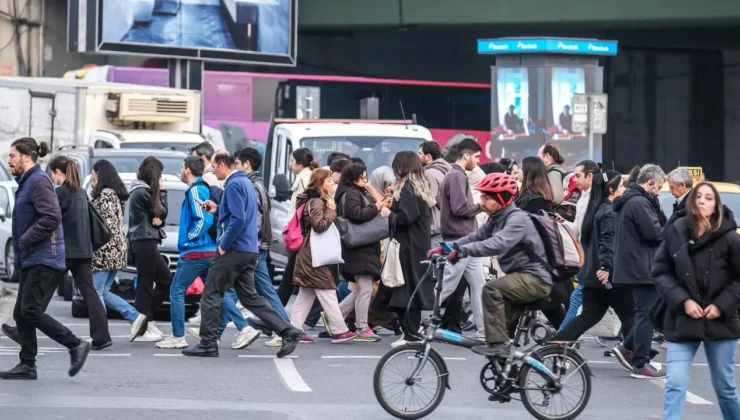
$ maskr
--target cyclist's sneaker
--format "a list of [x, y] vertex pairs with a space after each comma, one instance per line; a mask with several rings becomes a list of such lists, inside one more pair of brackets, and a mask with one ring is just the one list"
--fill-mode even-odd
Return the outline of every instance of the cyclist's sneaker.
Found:
[[649, 363], [640, 368], [634, 368], [630, 376], [634, 378], [641, 379], [661, 379], [666, 377], [666, 372], [658, 370]]
[[632, 361], [634, 354], [633, 352], [626, 349], [622, 343], [616, 347], [612, 349], [612, 353], [622, 366], [629, 371], [633, 371], [634, 367], [632, 365]]
[[357, 336], [353, 339], [356, 341], [367, 342], [376, 342], [381, 341], [381, 337], [376, 334], [373, 330], [368, 327], [358, 332]]
[[393, 348], [402, 346], [406, 344], [407, 344], [404, 335], [398, 335], [397, 338], [391, 345]]
[[353, 340], [359, 335], [355, 332], [349, 331], [345, 332], [346, 333], [332, 335], [332, 343], [335, 344], [341, 343]]
[[471, 349], [474, 353], [488, 357], [499, 357], [504, 358], [508, 357], [511, 349], [509, 343], [490, 343], [486, 345], [476, 346]]
[[313, 338], [309, 335], [305, 333], [302, 333], [300, 337], [299, 343], [304, 344], [309, 344], [314, 343], [314, 342]]

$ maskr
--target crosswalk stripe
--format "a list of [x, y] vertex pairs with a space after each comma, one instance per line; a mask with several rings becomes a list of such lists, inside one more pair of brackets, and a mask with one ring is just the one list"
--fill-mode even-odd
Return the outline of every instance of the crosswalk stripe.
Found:
[[298, 372], [292, 359], [286, 358], [280, 358], [282, 359], [275, 358], [273, 360], [282, 378], [286, 385], [291, 391], [298, 392], [312, 392], [311, 389]]
[[[696, 405], [714, 405], [713, 403], [707, 400], [702, 398], [697, 395], [687, 391], [686, 394], [685, 400], [689, 403]], [[661, 388], [665, 388], [665, 385], [667, 381], [666, 379], [662, 379], [658, 380], [649, 380], [649, 382]]]

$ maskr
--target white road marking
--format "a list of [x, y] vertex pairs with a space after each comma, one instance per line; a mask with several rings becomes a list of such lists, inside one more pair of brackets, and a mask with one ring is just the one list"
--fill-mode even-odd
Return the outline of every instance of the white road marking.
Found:
[[120, 354], [112, 353], [90, 353], [89, 356], [92, 357], [129, 357], [132, 355], [129, 353], [118, 353]]
[[379, 359], [383, 356], [361, 355], [329, 355], [325, 356], [321, 356], [322, 359]]
[[169, 353], [156, 353], [152, 355], [155, 357], [184, 357], [184, 355], [183, 354]]
[[[277, 359], [277, 356], [271, 355], [239, 355], [238, 358], [246, 358], [265, 359]], [[285, 357], [285, 358], [290, 359], [297, 359], [300, 357], [298, 356], [294, 356], [290, 355]]]
[[[685, 400], [690, 403], [696, 405], [714, 405], [713, 403], [696, 395], [692, 393], [687, 391], [686, 394]], [[666, 379], [661, 379], [659, 380], [649, 380], [649, 382], [659, 387], [664, 388], [666, 383]]]
[[294, 392], [312, 392], [311, 388], [307, 385], [298, 372], [293, 362], [293, 360], [285, 358], [279, 359], [275, 357], [274, 362], [284, 382], [289, 389]]
[[[111, 338], [128, 338], [131, 336], [127, 335], [111, 335]], [[37, 339], [50, 339], [48, 336], [42, 335], [37, 335]], [[77, 336], [82, 340], [86, 340], [90, 338], [92, 338], [88, 336]], [[0, 337], [0, 339], [6, 339], [11, 340], [7, 337], [3, 336], [4, 337]]]
[[[66, 323], [62, 325], [66, 326], [64, 327], [89, 327], [89, 323]], [[110, 327], [131, 327], [131, 324], [123, 323], [108, 323], [109, 328]]]
[[[18, 356], [18, 353], [16, 352], [12, 353], [8, 353], [0, 352], [0, 356]], [[45, 353], [37, 353], [37, 356], [41, 356], [45, 355]]]

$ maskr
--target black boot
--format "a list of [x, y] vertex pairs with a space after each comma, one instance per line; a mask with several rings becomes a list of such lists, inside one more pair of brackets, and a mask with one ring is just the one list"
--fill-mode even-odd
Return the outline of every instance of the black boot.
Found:
[[21, 363], [16, 366], [10, 370], [6, 371], [0, 371], [0, 379], [11, 380], [15, 379], [26, 380], [37, 380], [37, 370], [35, 366], [29, 366]]
[[71, 365], [68, 373], [71, 378], [77, 375], [84, 365], [92, 347], [91, 343], [86, 341], [82, 341], [78, 346], [74, 348], [69, 350], [71, 358]]
[[303, 331], [296, 328], [291, 327], [284, 331], [282, 335], [282, 345], [280, 350], [278, 352], [276, 357], [281, 358], [288, 356], [296, 349]]
[[6, 324], [3, 324], [1, 328], [3, 333], [9, 338], [15, 342], [15, 343], [20, 345], [20, 341], [17, 328]]
[[186, 356], [199, 357], [219, 357], [219, 351], [217, 346], [204, 346], [199, 343], [182, 350], [182, 354]]

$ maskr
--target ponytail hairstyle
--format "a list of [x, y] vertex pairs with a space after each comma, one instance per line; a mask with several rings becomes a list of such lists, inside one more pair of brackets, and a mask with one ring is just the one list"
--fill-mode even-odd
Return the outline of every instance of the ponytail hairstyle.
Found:
[[314, 162], [314, 156], [311, 150], [307, 148], [300, 148], [292, 151], [292, 156], [294, 160], [297, 164], [302, 165], [304, 168], [315, 169], [321, 166], [318, 162]]
[[39, 157], [44, 157], [49, 154], [51, 150], [49, 144], [46, 142], [37, 143], [37, 141], [29, 136], [15, 140], [11, 145], [11, 147], [15, 147], [20, 154], [30, 156], [31, 160], [36, 163]]
[[66, 178], [65, 183], [71, 192], [75, 193], [80, 190], [81, 186], [80, 179], [75, 161], [63, 155], [59, 155], [53, 159], [49, 164], [49, 169], [52, 171], [58, 171], [64, 174]]
[[163, 210], [160, 195], [160, 183], [164, 167], [161, 161], [152, 156], [148, 156], [141, 163], [137, 171], [137, 179], [145, 183], [150, 187], [153, 206], [153, 213], [155, 217], [161, 217]]
[[[581, 241], [585, 244], [590, 243], [595, 216], [598, 208], [602, 203], [609, 203], [608, 197], [618, 190], [622, 181], [622, 175], [615, 171], [603, 171], [599, 169], [598, 172], [594, 173], [589, 201], [585, 211], [584, 219], [580, 228], [581, 234]], [[588, 171], [586, 165], [584, 165], [584, 172]]]

